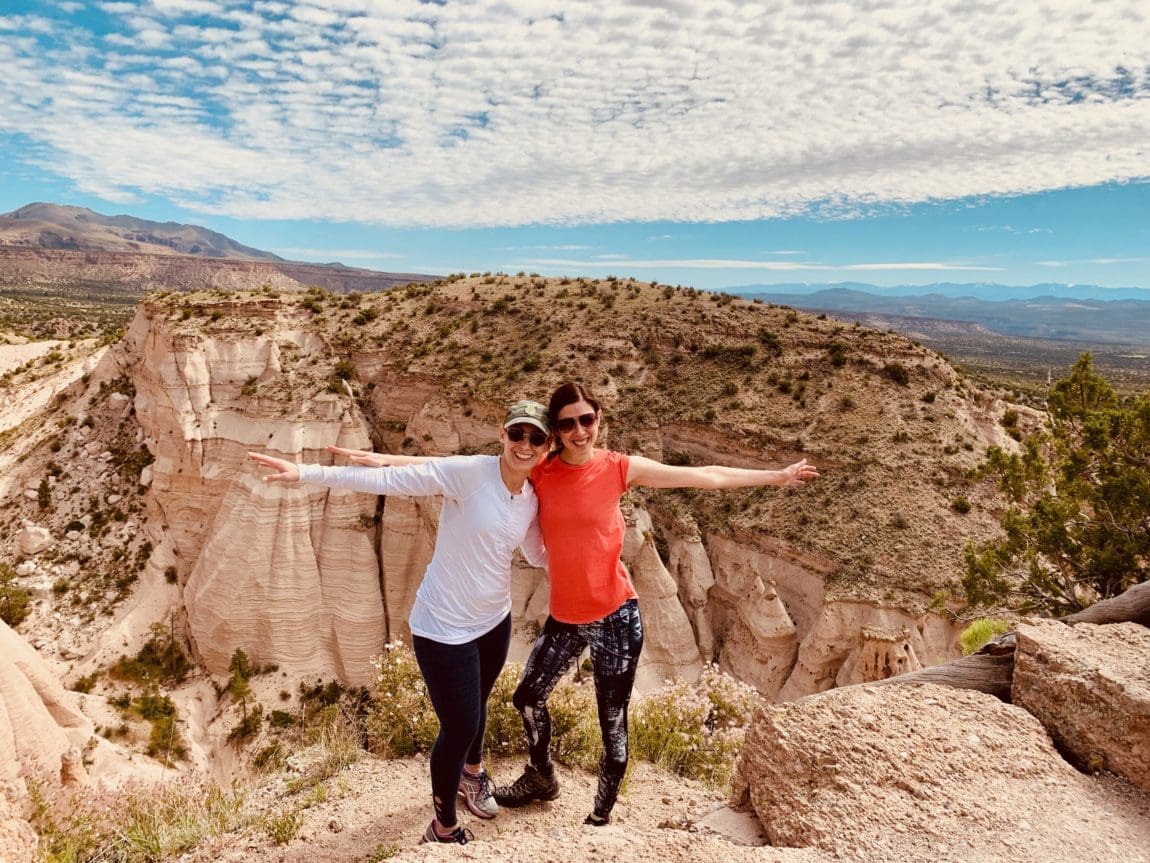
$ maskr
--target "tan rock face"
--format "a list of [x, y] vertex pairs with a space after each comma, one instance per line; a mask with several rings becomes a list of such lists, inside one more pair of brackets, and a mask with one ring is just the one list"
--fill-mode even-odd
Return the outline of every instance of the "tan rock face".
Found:
[[366, 428], [335, 395], [323, 394], [301, 404], [295, 422], [282, 417], [282, 407], [266, 413], [241, 391], [248, 380], [275, 380], [280, 374], [282, 344], [292, 345], [293, 355], [318, 351], [319, 340], [287, 330], [279, 340], [222, 341], [177, 339], [162, 323], [139, 315], [130, 334], [139, 354], [135, 372], [137, 414], [153, 453], [149, 504], [166, 527], [176, 556], [187, 569], [183, 597], [192, 649], [211, 672], [224, 673], [236, 648], [243, 649], [254, 663], [279, 665], [295, 673], [336, 677], [350, 683], [367, 683], [371, 657], [380, 653], [386, 633], [373, 535], [374, 497], [343, 492], [266, 486], [245, 457], [249, 449], [264, 449], [313, 460], [324, 446], [370, 447]]
[[[1143, 825], [1114, 822], [1103, 814], [1109, 808], [1096, 789], [1059, 756], [1039, 722], [1025, 711], [984, 694], [935, 686], [846, 687], [798, 702], [765, 707], [751, 724], [737, 768], [735, 793], [753, 806], [774, 846], [811, 846], [858, 860], [980, 860], [987, 840], [1011, 849], [1012, 860], [1051, 860], [1047, 837], [1068, 818], [1098, 817], [1113, 841], [1137, 841]], [[1095, 860], [1099, 835], [1068, 835], [1061, 859], [1069, 859], [1077, 853]]]
[[[410, 639], [406, 619], [435, 542], [438, 499], [383, 499], [322, 490], [267, 488], [244, 457], [249, 449], [267, 450], [301, 460], [321, 460], [326, 445], [395, 450], [414, 441], [429, 455], [480, 450], [493, 444], [501, 405], [447, 397], [442, 379], [398, 372], [386, 353], [367, 350], [353, 357], [361, 403], [318, 385], [313, 370], [331, 366], [331, 349], [295, 304], [239, 302], [238, 322], [214, 336], [210, 326], [180, 326], [181, 315], [167, 316], [162, 305], [143, 305], [124, 342], [136, 394], [134, 411], [154, 461], [147, 469], [148, 530], [154, 547], [174, 560], [193, 651], [210, 671], [223, 673], [237, 647], [259, 664], [275, 664], [291, 674], [333, 675], [347, 682], [366, 683], [370, 660], [388, 639]], [[956, 656], [951, 625], [868, 603], [824, 605], [827, 562], [768, 535], [678, 534], [664, 526], [655, 529], [642, 506], [634, 507], [624, 555], [643, 604], [647, 632], [639, 687], [650, 688], [670, 677], [694, 677], [704, 661], [713, 661], [770, 697], [794, 698], [831, 687], [837, 680], [860, 680]], [[545, 615], [549, 587], [540, 572], [521, 565], [513, 578], [514, 658], [524, 655]], [[668, 426], [663, 444], [692, 453], [696, 460], [756, 464], [756, 451], [704, 429]], [[888, 650], [860, 637], [864, 626], [907, 635]], [[655, 542], [665, 544], [666, 566]]]
[[95, 733], [92, 724], [79, 710], [75, 694], [66, 691], [39, 654], [5, 623], [0, 622], [0, 783], [14, 783], [29, 775], [46, 779], [53, 783], [63, 781], [62, 772], [67, 760], [72, 781], [82, 781], [82, 766], [76, 765], [70, 753], [75, 747], [82, 746]]
[[1069, 626], [1056, 621], [1033, 621], [1018, 626], [1012, 700], [1036, 716], [1071, 759], [1089, 771], [1106, 770], [1123, 776], [1143, 789], [1150, 789], [1150, 630], [1133, 623], [1104, 625], [1084, 624]]
[[902, 609], [881, 607], [873, 603], [833, 601], [823, 607], [815, 624], [802, 639], [794, 667], [779, 694], [779, 700], [793, 700], [849, 682], [863, 682], [891, 676], [896, 669], [909, 670], [955, 658], [959, 653], [955, 645], [958, 630], [934, 615], [913, 615]]
[[7, 798], [4, 792], [0, 789], [0, 862], [5, 863], [30, 863], [34, 860], [39, 840], [30, 824], [22, 818], [20, 812]]
[[652, 523], [649, 515], [641, 509], [635, 513], [635, 524], [627, 529], [622, 556], [629, 568], [639, 599], [644, 628], [644, 646], [637, 674], [637, 685], [641, 689], [655, 688], [666, 681], [681, 678], [693, 681], [700, 673], [702, 664], [690, 622], [678, 598], [678, 586], [662, 562], [652, 538]]

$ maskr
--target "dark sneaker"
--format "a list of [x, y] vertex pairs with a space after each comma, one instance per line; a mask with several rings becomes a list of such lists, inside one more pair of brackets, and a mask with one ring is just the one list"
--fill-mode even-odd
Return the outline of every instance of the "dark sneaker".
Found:
[[610, 824], [610, 816], [601, 816], [593, 812], [585, 818], [583, 823], [587, 825], [598, 826], [604, 826]]
[[469, 811], [479, 818], [489, 819], [495, 817], [499, 811], [499, 807], [493, 795], [493, 790], [489, 775], [485, 769], [476, 776], [471, 776], [465, 771], [462, 775], [458, 795], [462, 797]]
[[497, 787], [494, 793], [495, 800], [501, 805], [511, 807], [518, 807], [536, 800], [543, 801], [554, 800], [560, 793], [559, 783], [552, 769], [550, 776], [546, 775], [532, 764], [527, 764], [523, 774], [509, 786]]
[[471, 831], [459, 826], [446, 836], [441, 836], [436, 830], [436, 823], [434, 819], [428, 826], [420, 840], [420, 843], [454, 843], [462, 845], [466, 844], [470, 841], [474, 840], [474, 836]]

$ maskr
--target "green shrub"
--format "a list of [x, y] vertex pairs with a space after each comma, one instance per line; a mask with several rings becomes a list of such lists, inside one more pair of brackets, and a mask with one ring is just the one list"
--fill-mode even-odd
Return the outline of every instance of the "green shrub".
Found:
[[493, 688], [488, 703], [487, 724], [484, 747], [486, 752], [499, 755], [507, 755], [525, 752], [527, 747], [521, 715], [512, 703], [512, 696], [522, 676], [523, 666], [518, 663], [509, 663], [504, 667]]
[[0, 563], [0, 619], [10, 626], [15, 627], [25, 620], [30, 613], [31, 593], [25, 588], [17, 584], [15, 571], [8, 563]]
[[951, 504], [952, 509], [960, 514], [965, 514], [970, 512], [972, 505], [968, 499], [960, 496], [954, 499]]
[[904, 386], [909, 385], [910, 377], [910, 371], [900, 363], [892, 362], [885, 365], [882, 372], [891, 380], [897, 384]]
[[639, 699], [633, 708], [631, 726], [631, 745], [635, 755], [671, 770], [677, 774], [700, 780], [714, 787], [724, 787], [728, 782], [748, 724], [760, 700], [758, 693], [751, 687], [723, 674], [714, 666], [708, 666], [695, 683], [674, 682]]
[[962, 631], [960, 638], [963, 654], [969, 655], [974, 653], [991, 640], [1011, 630], [1011, 624], [1006, 620], [991, 618], [980, 618], [975, 620]]
[[548, 701], [548, 709], [552, 722], [552, 751], [555, 758], [566, 765], [592, 770], [596, 769], [602, 749], [593, 684], [588, 677], [579, 682], [565, 680], [556, 687]]
[[146, 642], [134, 659], [124, 656], [109, 669], [110, 676], [116, 679], [144, 683], [162, 682], [172, 684], [181, 682], [186, 678], [189, 671], [189, 664], [180, 644], [174, 637], [174, 633], [162, 624], [153, 624], [152, 629], [153, 637]]

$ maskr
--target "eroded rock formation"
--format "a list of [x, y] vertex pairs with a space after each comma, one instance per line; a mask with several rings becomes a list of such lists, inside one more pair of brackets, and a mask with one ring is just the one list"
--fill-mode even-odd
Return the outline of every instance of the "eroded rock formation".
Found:
[[85, 782], [86, 774], [75, 756], [94, 734], [93, 723], [80, 711], [75, 695], [65, 689], [36, 651], [6, 624], [0, 621], [0, 784], [21, 785], [25, 776], [33, 776], [53, 782]]
[[1033, 620], [1018, 626], [1011, 700], [1038, 717], [1064, 752], [1084, 770], [1107, 770], [1123, 776], [1141, 788], [1150, 789], [1150, 630], [1135, 623], [1100, 625], [1081, 623], [1072, 626], [1056, 621]]
[[1012, 859], [1035, 861], [1050, 859], [1045, 837], [1057, 831], [1064, 836], [1063, 859], [1093, 855], [1101, 836], [1088, 833], [1065, 835], [1060, 821], [1071, 818], [1095, 821], [1116, 845], [1144, 842], [1143, 825], [1108, 818], [1109, 790], [1074, 770], [1056, 751], [1040, 722], [1025, 711], [985, 694], [930, 685], [849, 686], [797, 702], [764, 707], [754, 719], [738, 762], [735, 795], [752, 805], [774, 846], [814, 846], [849, 859], [982, 860], [981, 836], [994, 836], [997, 845], [1011, 848]]

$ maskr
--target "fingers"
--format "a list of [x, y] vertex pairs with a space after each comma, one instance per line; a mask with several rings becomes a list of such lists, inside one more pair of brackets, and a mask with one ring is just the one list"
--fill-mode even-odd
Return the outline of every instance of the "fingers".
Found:
[[298, 470], [295, 464], [263, 453], [249, 452], [248, 456], [250, 460], [254, 461], [258, 464], [275, 472], [264, 477], [264, 482], [299, 482]]

